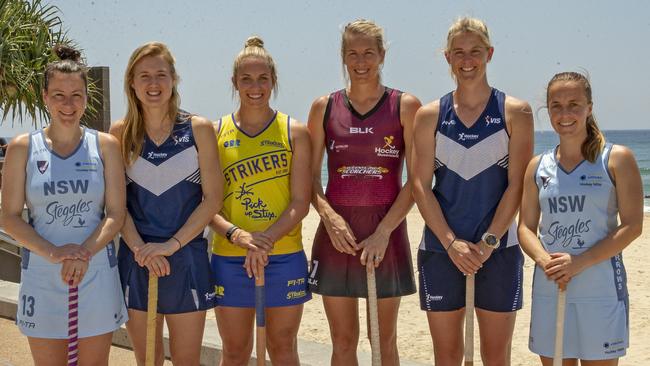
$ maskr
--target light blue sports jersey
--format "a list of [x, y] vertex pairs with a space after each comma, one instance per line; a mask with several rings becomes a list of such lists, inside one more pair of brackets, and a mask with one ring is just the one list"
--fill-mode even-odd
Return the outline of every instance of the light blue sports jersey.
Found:
[[[487, 230], [492, 221], [498, 205], [508, 185], [509, 135], [506, 127], [505, 112], [505, 93], [493, 88], [488, 102], [484, 110], [471, 127], [466, 127], [454, 111], [453, 91], [441, 98], [439, 116], [435, 136], [435, 182], [433, 192], [441, 207], [445, 219], [457, 238], [476, 243]], [[445, 252], [444, 248], [434, 233], [426, 225], [419, 249], [431, 251]], [[513, 220], [508, 230], [501, 239], [501, 245], [498, 250], [517, 245], [516, 224]]]
[[[581, 254], [604, 238], [617, 227], [618, 209], [615, 188], [607, 166], [612, 145], [608, 143], [593, 164], [585, 159], [568, 173], [556, 160], [556, 149], [550, 149], [541, 155], [535, 178], [539, 193], [539, 202], [541, 211], [540, 240], [547, 252], [564, 252], [574, 255]], [[627, 297], [626, 274], [620, 252], [618, 255], [588, 268], [571, 280], [567, 290], [567, 301], [572, 302], [608, 301], [614, 299], [622, 300]], [[536, 266], [534, 278], [533, 296], [557, 296], [557, 285], [547, 279], [543, 272]]]
[[[81, 244], [90, 236], [104, 217], [104, 166], [101, 158], [97, 131], [84, 128], [81, 141], [75, 151], [66, 157], [60, 156], [50, 148], [46, 142], [43, 130], [32, 132], [30, 136], [25, 185], [26, 201], [30, 223], [38, 234], [56, 246], [60, 246], [70, 243]], [[112, 242], [93, 256], [89, 267], [110, 265], [111, 267], [117, 264], [113, 243]], [[49, 263], [46, 259], [37, 255], [32, 255], [28, 249], [22, 248], [22, 266], [25, 270], [33, 266], [49, 266], [60, 268], [60, 264]]]

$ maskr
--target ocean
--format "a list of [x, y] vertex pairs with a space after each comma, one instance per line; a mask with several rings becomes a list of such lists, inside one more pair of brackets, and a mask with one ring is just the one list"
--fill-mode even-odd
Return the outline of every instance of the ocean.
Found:
[[[644, 192], [644, 212], [650, 212], [650, 130], [610, 130], [603, 131], [608, 141], [617, 144], [625, 145], [633, 151], [637, 161], [642, 179]], [[535, 131], [535, 141], [534, 154], [536, 155], [556, 146], [560, 142], [554, 131]], [[324, 188], [327, 184], [326, 157], [321, 171]], [[402, 176], [404, 181], [406, 181], [406, 171], [404, 171]]]

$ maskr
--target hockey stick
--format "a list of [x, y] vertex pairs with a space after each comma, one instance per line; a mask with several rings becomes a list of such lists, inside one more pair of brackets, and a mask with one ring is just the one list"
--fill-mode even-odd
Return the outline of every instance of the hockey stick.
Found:
[[372, 359], [372, 366], [381, 366], [381, 357], [380, 340], [378, 318], [378, 311], [377, 300], [376, 285], [375, 270], [373, 266], [367, 268], [367, 295], [368, 293], [367, 301], [368, 313], [370, 328], [370, 339]]
[[68, 299], [68, 357], [67, 366], [78, 366], [78, 286], [72, 286], [73, 281], [69, 280]]
[[474, 311], [475, 279], [474, 275], [468, 275], [466, 278], [466, 296], [465, 319], [465, 329], [464, 366], [473, 366], [474, 344]]
[[557, 308], [555, 330], [555, 341], [553, 362], [553, 366], [561, 366], [563, 359], [563, 349], [564, 327], [565, 312], [566, 300], [566, 288], [559, 288], [558, 293]]
[[156, 328], [157, 324], [156, 320], [157, 316], [158, 288], [158, 277], [153, 273], [149, 271], [148, 292], [147, 317], [146, 349], [145, 364], [147, 366], [152, 366], [155, 364], [156, 332]]
[[262, 266], [259, 274], [255, 279], [255, 303], [256, 325], [256, 353], [257, 365], [261, 366], [265, 365], [266, 351], [266, 340], [265, 317], [265, 282], [264, 267]]

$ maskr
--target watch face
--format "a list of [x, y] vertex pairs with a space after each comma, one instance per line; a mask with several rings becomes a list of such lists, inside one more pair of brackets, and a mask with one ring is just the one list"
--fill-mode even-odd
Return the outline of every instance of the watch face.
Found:
[[497, 241], [496, 237], [493, 235], [487, 235], [485, 239], [485, 240], [487, 244], [492, 246], [496, 245]]

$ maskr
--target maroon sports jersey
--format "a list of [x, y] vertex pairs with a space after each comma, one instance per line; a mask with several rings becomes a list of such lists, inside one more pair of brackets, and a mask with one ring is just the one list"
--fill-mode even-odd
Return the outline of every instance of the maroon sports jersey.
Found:
[[363, 115], [354, 110], [344, 88], [330, 95], [323, 122], [327, 147], [329, 180], [326, 190], [326, 197], [331, 204], [345, 206], [364, 206], [391, 205], [396, 198], [402, 186], [402, 178], [403, 156], [405, 147], [400, 119], [400, 101], [402, 92], [391, 88], [386, 88], [384, 94], [374, 108]]

